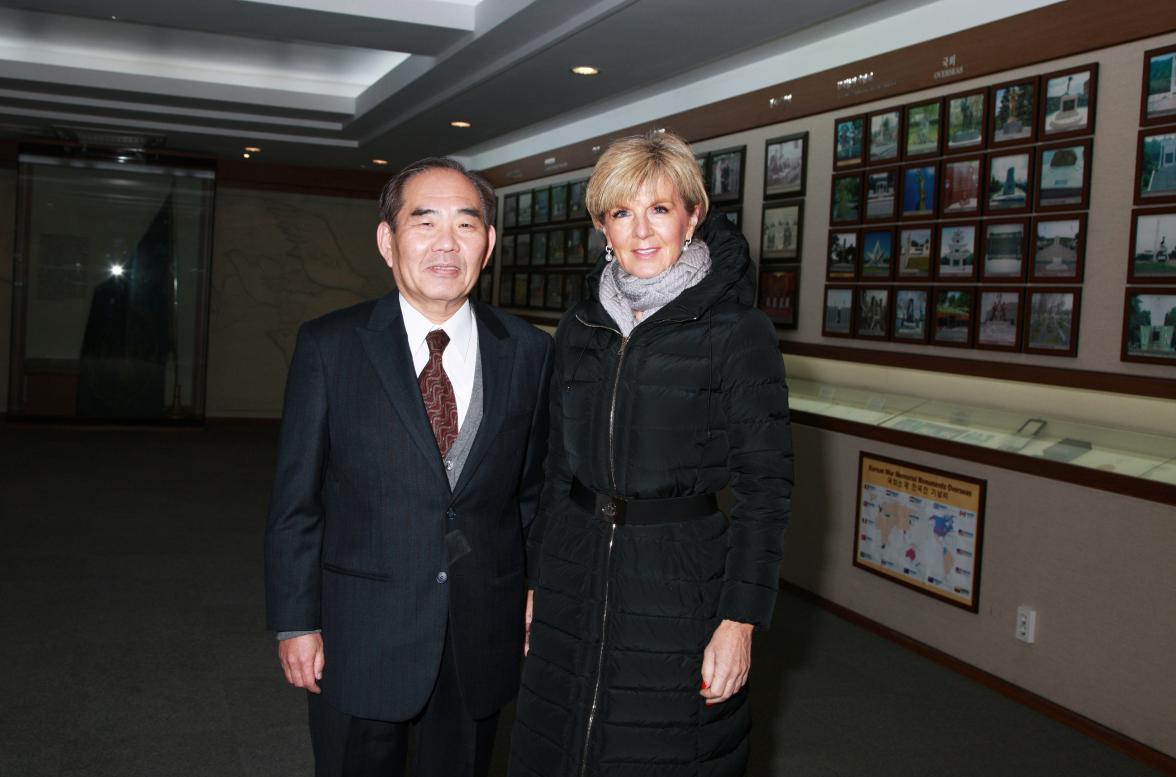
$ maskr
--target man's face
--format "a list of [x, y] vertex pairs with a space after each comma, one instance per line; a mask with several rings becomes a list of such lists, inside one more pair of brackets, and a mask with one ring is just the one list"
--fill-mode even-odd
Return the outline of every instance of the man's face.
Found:
[[395, 232], [386, 221], [378, 226], [377, 239], [380, 252], [393, 273], [399, 292], [419, 311], [436, 323], [446, 320], [467, 298], [489, 258], [495, 243], [495, 229], [484, 226], [482, 203], [474, 186], [457, 171], [442, 168], [428, 170], [412, 177], [404, 187], [403, 206], [397, 215]]

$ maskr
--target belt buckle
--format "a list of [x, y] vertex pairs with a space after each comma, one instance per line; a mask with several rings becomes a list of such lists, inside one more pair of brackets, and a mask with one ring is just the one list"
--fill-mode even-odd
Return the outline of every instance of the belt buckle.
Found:
[[595, 512], [604, 520], [616, 526], [624, 525], [625, 521], [626, 503], [624, 499], [613, 497], [608, 495], [596, 494], [596, 508]]

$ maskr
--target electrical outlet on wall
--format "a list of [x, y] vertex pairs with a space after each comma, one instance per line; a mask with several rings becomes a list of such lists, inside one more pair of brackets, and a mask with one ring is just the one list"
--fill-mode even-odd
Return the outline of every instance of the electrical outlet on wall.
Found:
[[1033, 644], [1035, 640], [1036, 622], [1036, 610], [1026, 606], [1022, 606], [1017, 608], [1017, 613], [1015, 631], [1015, 638], [1028, 644]]

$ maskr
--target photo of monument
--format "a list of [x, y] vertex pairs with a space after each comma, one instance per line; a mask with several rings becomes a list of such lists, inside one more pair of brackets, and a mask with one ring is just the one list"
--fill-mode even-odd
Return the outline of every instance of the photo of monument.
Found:
[[1041, 175], [1039, 183], [1039, 204], [1043, 207], [1070, 205], [1081, 205], [1083, 198], [1087, 147], [1081, 143], [1060, 148], [1041, 150]]
[[850, 175], [842, 177], [834, 177], [833, 184], [831, 222], [853, 222], [860, 221], [861, 215], [861, 192], [862, 180], [859, 175]]
[[931, 250], [933, 233], [931, 228], [927, 227], [917, 227], [900, 229], [898, 275], [902, 277], [930, 277], [930, 270]]
[[953, 151], [982, 145], [983, 139], [985, 96], [984, 91], [970, 94], [947, 99], [947, 124], [946, 145], [948, 150]]
[[936, 289], [935, 324], [933, 338], [934, 342], [949, 344], [968, 344], [970, 340], [973, 300], [973, 292], [968, 289]]
[[863, 235], [862, 246], [862, 278], [890, 278], [893, 259], [893, 231], [889, 229], [883, 230], [866, 230]]
[[884, 171], [869, 172], [866, 177], [866, 219], [889, 220], [895, 218], [897, 201], [897, 171], [892, 169]]
[[826, 288], [824, 324], [824, 334], [851, 334], [851, 328], [853, 293], [853, 289], [847, 288], [834, 289]]
[[1080, 219], [1043, 219], [1036, 222], [1036, 231], [1033, 271], [1032, 276], [1037, 279], [1077, 279], [1080, 241], [1082, 240]]
[[1170, 51], [1149, 57], [1146, 103], [1146, 115], [1149, 120], [1159, 119], [1167, 117], [1176, 117], [1176, 52]]
[[858, 233], [852, 232], [831, 232], [830, 237], [827, 271], [827, 278], [846, 278], [851, 279], [855, 277], [858, 246]]
[[903, 168], [902, 211], [902, 216], [934, 216], [936, 209], [937, 183], [936, 177], [937, 168], [935, 164]]
[[939, 145], [940, 119], [941, 103], [936, 101], [923, 105], [910, 106], [907, 110], [906, 143], [906, 153], [907, 157], [932, 154], [938, 151]]
[[980, 158], [945, 162], [943, 173], [943, 192], [942, 213], [946, 216], [950, 214], [964, 214], [978, 212], [980, 205], [980, 190], [982, 177], [981, 160]]
[[1044, 350], [1068, 351], [1072, 349], [1073, 318], [1075, 297], [1073, 292], [1051, 292], [1031, 291], [1030, 316], [1027, 337], [1027, 347]]
[[893, 335], [895, 339], [905, 339], [923, 341], [926, 337], [926, 325], [927, 291], [919, 289], [897, 290], [894, 309], [895, 313]]
[[801, 136], [794, 139], [771, 143], [767, 147], [766, 177], [764, 196], [773, 196], [800, 192], [803, 187], [805, 140]]
[[1176, 195], [1176, 132], [1170, 131], [1145, 136], [1143, 140], [1142, 156], [1140, 167], [1139, 195], [1142, 200], [1153, 198], [1171, 198]]
[[1129, 296], [1126, 332], [1128, 355], [1154, 357], [1176, 361], [1176, 295], [1170, 294], [1159, 294], [1137, 293]]
[[870, 119], [870, 134], [869, 159], [872, 163], [899, 159], [899, 129], [901, 125], [901, 110], [894, 110], [883, 113], [872, 115]]
[[1082, 131], [1089, 128], [1091, 70], [1084, 70], [1050, 79], [1045, 84], [1045, 117], [1043, 131], [1045, 136]]
[[1025, 152], [1004, 155], [993, 155], [990, 159], [987, 201], [989, 210], [993, 211], [1025, 209], [1028, 202], [1030, 167], [1030, 154]]
[[973, 276], [976, 235], [976, 225], [945, 226], [941, 230], [939, 258], [937, 274], [939, 278], [959, 277], [966, 278]]
[[1020, 312], [1020, 293], [1009, 291], [983, 291], [980, 296], [977, 335], [977, 344], [999, 347], [1017, 347], [1018, 323]]
[[987, 223], [985, 229], [983, 277], [987, 279], [1000, 278], [1023, 278], [1024, 268], [1023, 248], [1025, 244], [1025, 237], [1026, 226], [1024, 222], [1012, 223]]
[[864, 118], [859, 117], [849, 119], [837, 120], [835, 127], [835, 166], [847, 166], [863, 162]]
[[1132, 278], [1176, 278], [1176, 212], [1165, 212], [1154, 214], [1141, 214], [1136, 216], [1134, 231], [1134, 252], [1132, 258]]
[[798, 255], [799, 233], [799, 219], [800, 205], [794, 205], [766, 208], [763, 213], [763, 228], [761, 250], [761, 259], [767, 260], [796, 259]]
[[1032, 138], [1036, 108], [1034, 92], [1035, 88], [1033, 82], [1028, 82], [1000, 87], [994, 90], [993, 128], [992, 143], [1006, 143]]
[[889, 296], [889, 289], [878, 289], [868, 288], [860, 290], [858, 314], [856, 325], [856, 334], [863, 337], [884, 338], [887, 332], [887, 325], [890, 313], [888, 308]]

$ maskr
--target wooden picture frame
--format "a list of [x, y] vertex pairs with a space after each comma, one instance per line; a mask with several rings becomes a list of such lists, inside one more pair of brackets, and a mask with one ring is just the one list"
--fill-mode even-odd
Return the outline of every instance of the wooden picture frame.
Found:
[[737, 201], [742, 200], [745, 175], [746, 153], [746, 145], [710, 152], [707, 158], [708, 175], [707, 179], [710, 202], [717, 203]]
[[569, 265], [582, 265], [586, 263], [587, 228], [579, 227], [572, 227], [566, 230], [565, 262]]
[[830, 225], [856, 224], [861, 222], [864, 202], [863, 181], [861, 173], [840, 173], [832, 176], [830, 200]]
[[939, 156], [941, 147], [943, 132], [943, 104], [940, 98], [921, 101], [904, 106], [904, 127], [902, 156], [904, 160], [930, 159]]
[[764, 203], [762, 207], [760, 258], [760, 262], [779, 262], [800, 261], [802, 248], [804, 200], [794, 201], [774, 201]]
[[550, 221], [553, 223], [563, 222], [567, 220], [568, 216], [568, 187], [567, 183], [554, 184], [551, 188], [551, 216]]
[[807, 173], [808, 131], [769, 139], [765, 143], [764, 182], [763, 195], [765, 199], [784, 197], [801, 197], [805, 196]]
[[897, 163], [901, 158], [902, 145], [905, 139], [903, 117], [905, 112], [903, 106], [896, 106], [889, 109], [872, 112], [868, 116], [866, 125], [868, 137], [867, 146], [867, 161], [868, 165]]
[[564, 229], [554, 229], [548, 234], [547, 247], [547, 256], [548, 264], [554, 266], [566, 265], [566, 238]]
[[1132, 211], [1132, 216], [1127, 278], [1130, 284], [1176, 284], [1176, 207], [1157, 209]]
[[970, 348], [973, 342], [976, 287], [943, 286], [935, 285], [931, 299], [931, 325], [930, 344], [935, 345], [963, 348]]
[[568, 216], [569, 220], [577, 220], [589, 218], [585, 205], [584, 196], [588, 179], [581, 179], [568, 184]]
[[982, 282], [990, 284], [1024, 283], [1031, 258], [1029, 250], [1030, 228], [1030, 219], [1026, 217], [1018, 218], [990, 219], [981, 222], [981, 246], [978, 263], [979, 277]]
[[946, 125], [944, 135], [943, 154], [948, 155], [973, 152], [986, 148], [988, 136], [988, 89], [981, 88], [946, 96], [944, 100], [944, 118]]
[[863, 218], [864, 223], [884, 223], [897, 221], [898, 214], [900, 168], [895, 166], [865, 170], [863, 177], [864, 199]]
[[931, 160], [901, 166], [900, 185], [899, 220], [920, 220], [933, 219], [938, 215], [939, 173], [938, 162]]
[[854, 317], [853, 331], [856, 338], [875, 340], [889, 340], [892, 313], [891, 306], [891, 286], [870, 286], [864, 285], [857, 288], [855, 296], [857, 308]]
[[530, 262], [531, 266], [544, 266], [547, 264], [548, 254], [547, 248], [548, 240], [548, 232], [544, 231], [532, 232], [531, 239], [531, 258]]
[[984, 201], [984, 184], [988, 177], [987, 160], [984, 154], [947, 158], [941, 163], [940, 180], [939, 214], [941, 218], [961, 218], [980, 215]]
[[937, 259], [937, 230], [934, 223], [924, 224], [901, 224], [896, 231], [896, 249], [895, 276], [896, 280], [907, 282], [930, 281], [933, 273], [933, 266]]
[[544, 309], [546, 298], [545, 290], [546, 284], [546, 273], [536, 272], [529, 273], [529, 287], [527, 299], [527, 307], [537, 309]]
[[[900, 461], [863, 451], [859, 453], [857, 504], [854, 529], [853, 565], [881, 578], [972, 613], [979, 612], [979, 602], [986, 487], [984, 480]], [[898, 529], [909, 539], [901, 543], [891, 541]]]
[[1087, 65], [1069, 68], [1040, 76], [1041, 95], [1040, 140], [1047, 141], [1094, 134], [1097, 103], [1097, 89], [1098, 63], [1092, 63]]
[[862, 229], [860, 234], [859, 269], [857, 277], [863, 282], [868, 281], [876, 283], [888, 281], [893, 277], [895, 261], [896, 235], [894, 227], [867, 227]]
[[832, 281], [848, 281], [857, 279], [857, 271], [860, 261], [861, 240], [859, 229], [830, 229], [826, 253], [826, 279]]
[[550, 187], [541, 187], [533, 190], [532, 196], [533, 200], [533, 212], [532, 223], [536, 225], [547, 224], [550, 220], [550, 196], [551, 192]]
[[1030, 282], [1081, 283], [1083, 276], [1087, 225], [1085, 212], [1035, 217], [1033, 221], [1029, 269]]
[[891, 338], [894, 342], [926, 343], [929, 337], [929, 326], [930, 318], [928, 314], [931, 297], [931, 287], [895, 287], [894, 299], [892, 307]]
[[1176, 125], [1172, 126], [1149, 128], [1140, 131], [1138, 140], [1135, 175], [1135, 186], [1134, 205], [1141, 206], [1163, 204], [1176, 202]]
[[531, 244], [532, 236], [530, 232], [521, 232], [516, 235], [515, 262], [515, 266], [529, 266], [531, 263]]
[[1076, 356], [1078, 345], [1078, 325], [1080, 317], [1081, 287], [1030, 287], [1027, 292], [1023, 330], [1023, 351], [1029, 353], [1068, 357]]
[[546, 277], [545, 284], [545, 294], [544, 307], [549, 310], [561, 311], [564, 309], [563, 294], [563, 284], [564, 274], [549, 273]]
[[978, 288], [975, 331], [975, 348], [980, 349], [1016, 352], [1021, 350], [1023, 316], [1022, 311], [1024, 305], [1025, 293], [1023, 288], [1003, 286], [983, 286]]
[[530, 226], [532, 224], [533, 212], [533, 192], [529, 190], [518, 192], [518, 204], [516, 225], [520, 227]]
[[1036, 174], [1034, 148], [1020, 148], [988, 153], [987, 176], [985, 187], [985, 204], [984, 211], [986, 215], [1007, 215], [1030, 212], [1034, 202], [1033, 193]]
[[529, 273], [525, 272], [515, 272], [513, 279], [513, 290], [511, 295], [512, 305], [519, 308], [524, 308], [528, 307], [528, 301], [530, 285], [529, 280]]
[[1144, 51], [1141, 93], [1140, 125], [1147, 126], [1176, 123], [1176, 44]]
[[515, 248], [516, 242], [515, 235], [510, 234], [500, 236], [498, 240], [500, 264], [504, 267], [513, 267], [515, 264]]
[[757, 292], [757, 307], [766, 314], [780, 329], [793, 330], [797, 328], [798, 316], [799, 288], [801, 265], [761, 268], [759, 272], [759, 280]]
[[1087, 139], [1066, 141], [1037, 147], [1037, 174], [1035, 188], [1036, 212], [1086, 210], [1089, 206], [1089, 195], [1092, 158], [1092, 140]]
[[866, 114], [858, 114], [834, 120], [833, 151], [833, 170], [845, 170], [864, 166], [866, 159]]
[[1037, 140], [1039, 87], [1037, 77], [1027, 77], [990, 86], [989, 148], [1030, 144]]
[[853, 337], [853, 321], [857, 302], [855, 292], [856, 286], [837, 284], [825, 286], [822, 317], [822, 335], [828, 337]]
[[518, 193], [514, 194], [508, 194], [503, 197], [502, 214], [503, 214], [502, 223], [503, 229], [509, 229], [517, 226], [518, 204]]
[[[1176, 366], [1176, 337], [1173, 332], [1176, 328], [1176, 286], [1131, 288], [1125, 289], [1123, 323], [1120, 360], [1125, 361]], [[1161, 319], [1159, 324], [1155, 323], [1157, 318]]]
[[938, 229], [938, 250], [936, 254], [935, 271], [936, 282], [959, 283], [973, 281], [977, 276], [977, 259], [979, 252], [981, 227], [978, 221], [940, 223]]
[[742, 203], [733, 203], [731, 204], [717, 206], [716, 210], [724, 215], [733, 226], [740, 230], [742, 226]]

